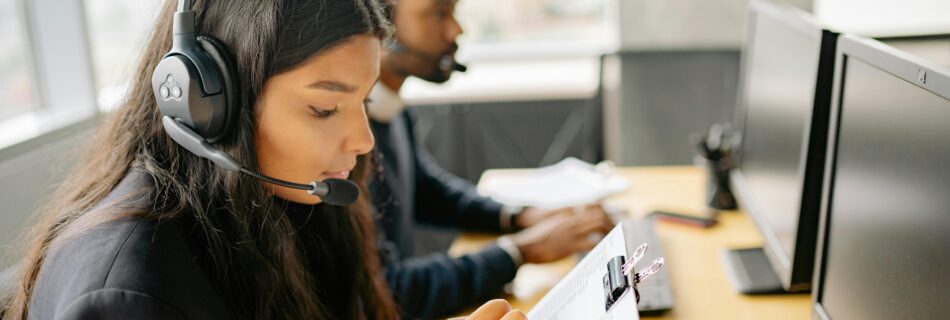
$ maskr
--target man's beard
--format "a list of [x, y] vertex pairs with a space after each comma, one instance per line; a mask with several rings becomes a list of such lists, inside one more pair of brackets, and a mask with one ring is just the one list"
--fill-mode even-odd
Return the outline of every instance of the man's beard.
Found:
[[453, 70], [446, 70], [442, 69], [440, 63], [436, 62], [433, 67], [429, 68], [429, 73], [422, 75], [413, 75], [419, 78], [428, 82], [440, 84], [447, 82], [451, 77]]
[[435, 56], [403, 46], [404, 51], [396, 54], [403, 56], [402, 59], [398, 58], [394, 60], [395, 64], [393, 68], [406, 76], [411, 76], [419, 78], [428, 82], [440, 84], [448, 81], [454, 71], [452, 68], [443, 68], [442, 63], [443, 58], [451, 55], [457, 51], [457, 44], [453, 44], [450, 48]]

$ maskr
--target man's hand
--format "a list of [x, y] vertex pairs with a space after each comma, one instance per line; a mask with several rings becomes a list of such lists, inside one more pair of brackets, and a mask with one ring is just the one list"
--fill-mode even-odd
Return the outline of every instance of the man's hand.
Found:
[[533, 226], [511, 236], [512, 240], [518, 248], [523, 258], [525, 263], [544, 263], [558, 260], [576, 252], [590, 250], [596, 245], [596, 241], [590, 237], [593, 233], [606, 234], [612, 229], [613, 224], [606, 215], [584, 214], [554, 214]]
[[613, 224], [603, 207], [599, 204], [588, 204], [588, 205], [577, 207], [569, 207], [552, 210], [546, 210], [530, 207], [525, 208], [523, 212], [518, 215], [515, 221], [515, 225], [521, 229], [526, 229], [535, 225], [546, 219], [556, 216], [563, 215], [593, 215], [600, 216], [603, 220]]

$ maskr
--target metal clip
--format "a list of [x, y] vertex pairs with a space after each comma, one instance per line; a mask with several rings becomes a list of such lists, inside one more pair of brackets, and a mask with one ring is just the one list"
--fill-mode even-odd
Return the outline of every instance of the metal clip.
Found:
[[622, 268], [625, 264], [625, 260], [624, 256], [616, 256], [608, 261], [607, 266], [607, 273], [603, 276], [603, 281], [605, 300], [605, 307], [608, 311], [612, 305], [627, 291], [627, 289], [632, 287], [632, 282], [624, 272]]
[[656, 258], [652, 264], [643, 270], [635, 274], [634, 279], [634, 287], [648, 278], [652, 275], [658, 272], [666, 260], [663, 258]]
[[632, 271], [634, 266], [642, 259], [648, 247], [649, 246], [645, 243], [639, 246], [634, 252], [631, 260], [624, 264], [623, 269], [623, 274], [628, 275]]
[[635, 265], [643, 258], [648, 247], [646, 243], [639, 246], [633, 253], [630, 260], [625, 262], [625, 256], [617, 256], [610, 259], [607, 264], [607, 272], [603, 278], [603, 282], [605, 297], [605, 306], [607, 310], [621, 297], [630, 289], [635, 295], [636, 301], [639, 302], [640, 297], [637, 286], [652, 275], [658, 272], [665, 262], [665, 258], [658, 258], [654, 260], [652, 264], [639, 272], [635, 272]]

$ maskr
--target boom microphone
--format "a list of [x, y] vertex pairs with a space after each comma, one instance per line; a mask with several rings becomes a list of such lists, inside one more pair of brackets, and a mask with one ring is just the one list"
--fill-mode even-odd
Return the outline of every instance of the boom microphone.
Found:
[[387, 46], [391, 52], [409, 54], [425, 60], [433, 60], [437, 58], [439, 59], [439, 68], [445, 71], [453, 70], [460, 72], [466, 72], [468, 67], [458, 62], [450, 55], [443, 55], [439, 58], [418, 50], [412, 49], [403, 45], [397, 41], [392, 41]]
[[460, 72], [467, 72], [467, 66], [459, 63], [451, 56], [445, 55], [440, 61], [440, 68], [444, 70], [452, 70]]
[[174, 141], [196, 155], [209, 160], [226, 170], [242, 173], [264, 182], [295, 189], [305, 190], [309, 193], [318, 197], [324, 202], [331, 205], [344, 206], [354, 203], [359, 195], [359, 188], [355, 183], [349, 180], [332, 178], [321, 181], [314, 181], [307, 184], [302, 184], [290, 182], [260, 174], [245, 168], [227, 154], [211, 146], [202, 138], [182, 123], [168, 116], [162, 118], [164, 129]]

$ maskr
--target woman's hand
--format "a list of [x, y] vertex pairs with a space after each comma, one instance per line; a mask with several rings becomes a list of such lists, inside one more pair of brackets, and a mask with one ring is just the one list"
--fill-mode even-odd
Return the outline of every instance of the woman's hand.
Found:
[[468, 320], [523, 320], [528, 318], [520, 311], [516, 310], [511, 310], [511, 306], [504, 300], [500, 299], [492, 300], [484, 304], [465, 319]]

